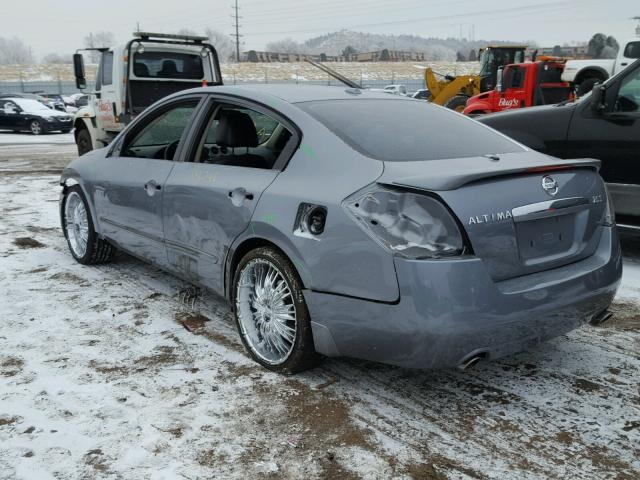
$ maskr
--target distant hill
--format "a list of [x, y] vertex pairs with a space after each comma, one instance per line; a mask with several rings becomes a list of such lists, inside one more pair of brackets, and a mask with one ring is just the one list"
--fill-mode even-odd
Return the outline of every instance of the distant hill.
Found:
[[[451, 38], [437, 38], [431, 37], [427, 38], [415, 35], [396, 35], [376, 34], [346, 30], [342, 30], [310, 39], [299, 45], [304, 52], [319, 54], [324, 52], [328, 55], [338, 55], [349, 46], [353, 48], [358, 52], [364, 52], [375, 51], [384, 49], [426, 52], [428, 60], [439, 61], [452, 61], [456, 59], [456, 52], [461, 52], [467, 57], [472, 50], [476, 50], [489, 44], [510, 44], [522, 42], [487, 40], [470, 41]], [[524, 42], [533, 45], [535, 42]]]

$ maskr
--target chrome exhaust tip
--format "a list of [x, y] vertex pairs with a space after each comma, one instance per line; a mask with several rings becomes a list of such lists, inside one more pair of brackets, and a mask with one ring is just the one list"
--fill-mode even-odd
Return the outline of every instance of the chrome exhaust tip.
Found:
[[593, 316], [589, 323], [594, 326], [602, 325], [604, 323], [610, 319], [613, 315], [613, 313], [607, 309], [598, 314]]
[[466, 371], [470, 369], [476, 365], [482, 360], [485, 358], [485, 354], [477, 354], [468, 358], [462, 362], [457, 366], [458, 370], [462, 371]]

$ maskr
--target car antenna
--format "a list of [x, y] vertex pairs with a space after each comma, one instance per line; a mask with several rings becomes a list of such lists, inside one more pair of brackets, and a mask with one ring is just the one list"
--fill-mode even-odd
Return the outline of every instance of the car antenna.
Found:
[[308, 59], [306, 59], [307, 62], [326, 73], [340, 81], [351, 88], [358, 89], [364, 89], [361, 85], [351, 80], [329, 67], [318, 62]]

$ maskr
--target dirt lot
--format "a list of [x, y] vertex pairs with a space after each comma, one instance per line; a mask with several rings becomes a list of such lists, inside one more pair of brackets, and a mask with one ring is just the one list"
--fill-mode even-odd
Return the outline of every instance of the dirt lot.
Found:
[[57, 222], [58, 172], [76, 153], [69, 136], [47, 135], [34, 143], [28, 135], [0, 135], [0, 245], [0, 479], [181, 478], [595, 478], [636, 479], [640, 473], [640, 240], [626, 240], [625, 277], [615, 306], [616, 317], [601, 328], [586, 327], [538, 347], [533, 351], [479, 366], [466, 373], [454, 371], [423, 372], [346, 359], [329, 360], [312, 372], [286, 378], [262, 370], [245, 355], [224, 302], [209, 294], [199, 297], [192, 308], [183, 301], [185, 284], [124, 254], [109, 266], [85, 267], [73, 262]]

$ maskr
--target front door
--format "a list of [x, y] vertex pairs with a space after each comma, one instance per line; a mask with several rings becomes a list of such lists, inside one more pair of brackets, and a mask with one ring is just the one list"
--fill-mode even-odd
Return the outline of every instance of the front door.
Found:
[[253, 212], [262, 193], [273, 181], [279, 173], [273, 166], [292, 137], [292, 133], [265, 110], [257, 106], [211, 100], [207, 116], [203, 121], [203, 135], [194, 139], [189, 153], [185, 153], [184, 162], [177, 162], [166, 183], [163, 200], [164, 224], [168, 258], [172, 269], [178, 275], [206, 286], [221, 294], [224, 288], [223, 275], [226, 253], [236, 237], [249, 226]]
[[114, 150], [114, 154], [100, 163], [99, 183], [95, 186], [94, 193], [99, 222], [102, 234], [123, 249], [159, 266], [166, 266], [166, 251], [164, 245], [162, 218], [162, 201], [164, 185], [174, 165], [173, 158], [196, 110], [199, 100], [194, 98], [171, 103], [150, 113], [151, 117], [142, 118], [139, 126], [134, 128]]
[[568, 133], [568, 150], [572, 158], [580, 156], [595, 158], [602, 160], [601, 174], [607, 183], [612, 196], [615, 209], [619, 222], [623, 217], [631, 215], [640, 217], [640, 158], [638, 154], [640, 150], [640, 62], [636, 67], [624, 73], [621, 78], [607, 84], [606, 99], [606, 110], [602, 112], [594, 112], [586, 99], [575, 114]]
[[19, 111], [18, 106], [14, 102], [5, 100], [0, 100], [0, 129], [17, 130], [22, 128], [21, 124], [21, 120], [22, 115]]

